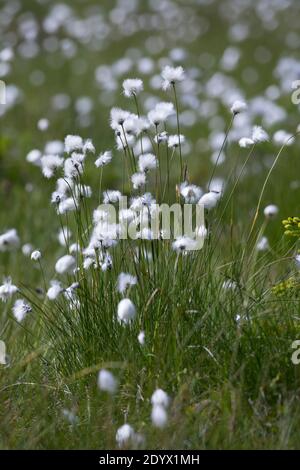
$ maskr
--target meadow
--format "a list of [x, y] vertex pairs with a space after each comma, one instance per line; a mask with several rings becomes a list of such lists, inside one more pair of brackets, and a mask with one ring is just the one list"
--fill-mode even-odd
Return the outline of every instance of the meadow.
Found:
[[[0, 104], [0, 336], [6, 352], [0, 351], [0, 449], [298, 449], [300, 445], [300, 367], [295, 340], [300, 340], [300, 170], [299, 149], [300, 65], [299, 2], [291, 0], [134, 0], [94, 1], [0, 0], [0, 78], [6, 85], [6, 104]], [[202, 250], [195, 250], [192, 237], [156, 237], [146, 225], [156, 211], [155, 203], [178, 204], [204, 208], [204, 221], [194, 230], [205, 240]], [[103, 203], [112, 204], [122, 216], [117, 224], [108, 223]], [[122, 239], [120, 234], [125, 223], [134, 223], [136, 239]], [[128, 198], [128, 207], [122, 211], [117, 207], [123, 195]]]

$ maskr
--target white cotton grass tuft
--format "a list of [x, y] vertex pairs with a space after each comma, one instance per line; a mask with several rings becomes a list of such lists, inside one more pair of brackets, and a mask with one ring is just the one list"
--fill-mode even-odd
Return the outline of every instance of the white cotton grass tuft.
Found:
[[32, 307], [25, 301], [23, 299], [19, 299], [17, 300], [16, 300], [12, 309], [14, 317], [15, 317], [18, 322], [22, 322], [24, 320], [28, 313], [32, 311]]
[[122, 272], [118, 277], [117, 287], [118, 291], [119, 292], [123, 294], [127, 289], [128, 287], [133, 286], [137, 284], [137, 278], [134, 276], [130, 274]]
[[146, 176], [144, 172], [136, 172], [138, 173], [134, 173], [131, 177], [131, 179], [133, 186], [134, 189], [138, 189], [146, 184]]
[[55, 300], [63, 291], [64, 290], [60, 282], [56, 280], [52, 280], [51, 282], [50, 280], [50, 287], [47, 292], [47, 294], [46, 294], [50, 301], [51, 300]]
[[255, 143], [253, 139], [246, 137], [244, 137], [239, 140], [239, 146], [242, 148], [248, 148], [254, 145], [254, 143]]
[[38, 250], [36, 250], [32, 252], [31, 255], [31, 260], [35, 261], [39, 261], [41, 259], [42, 255], [40, 251]]
[[60, 258], [57, 261], [55, 265], [55, 271], [59, 274], [72, 273], [76, 266], [76, 261], [74, 257], [70, 255], [65, 255]]
[[266, 236], [262, 236], [264, 237], [261, 237], [256, 246], [256, 249], [259, 251], [265, 251], [269, 250], [270, 247], [268, 239]]
[[168, 415], [166, 410], [163, 406], [159, 405], [156, 405], [152, 407], [151, 416], [152, 423], [154, 427], [161, 428], [161, 429], [165, 427], [168, 421]]
[[128, 444], [133, 441], [135, 437], [135, 433], [133, 427], [127, 423], [123, 425], [117, 430], [116, 437], [116, 441], [119, 447], [122, 447]]
[[254, 142], [255, 143], [261, 143], [269, 141], [269, 136], [265, 130], [260, 126], [254, 126], [252, 134], [252, 139]]
[[65, 139], [65, 151], [66, 153], [70, 153], [75, 151], [82, 150], [84, 145], [82, 137], [81, 137], [77, 135], [67, 135]]
[[203, 193], [202, 189], [199, 187], [195, 185], [185, 182], [180, 185], [180, 193], [182, 197], [183, 197], [186, 204], [194, 204], [198, 202], [201, 197]]
[[295, 257], [295, 262], [297, 269], [300, 269], [300, 254], [297, 254]]
[[170, 403], [170, 399], [167, 393], [163, 390], [159, 388], [155, 390], [151, 397], [151, 403], [153, 406], [156, 405], [164, 406], [166, 408], [168, 407]]
[[267, 219], [273, 219], [278, 215], [279, 209], [276, 205], [272, 204], [267, 206], [266, 206], [264, 210], [264, 214]]
[[158, 163], [155, 155], [150, 153], [146, 153], [148, 154], [144, 154], [140, 155], [138, 162], [138, 164], [140, 172], [147, 172], [154, 169], [158, 166]]
[[156, 389], [151, 398], [152, 409], [151, 416], [152, 424], [157, 427], [161, 428], [165, 427], [168, 421], [167, 409], [170, 403], [170, 399], [168, 395], [164, 390], [160, 389]]
[[27, 243], [22, 246], [22, 251], [23, 255], [27, 257], [31, 256], [31, 253], [34, 251], [33, 248], [32, 244], [28, 243]]
[[97, 381], [99, 389], [108, 393], [112, 394], [116, 393], [118, 387], [118, 383], [116, 379], [112, 373], [105, 369], [101, 369], [99, 372]]
[[185, 143], [185, 136], [180, 134], [181, 135], [175, 134], [177, 135], [169, 135], [168, 140], [168, 147], [171, 148], [177, 148]]
[[136, 315], [136, 308], [132, 301], [130, 299], [126, 298], [120, 301], [118, 305], [117, 311], [117, 315], [119, 323], [122, 323], [126, 325], [129, 324], [135, 319]]
[[12, 251], [18, 248], [20, 244], [20, 240], [16, 229], [11, 229], [0, 235], [0, 252]]
[[103, 194], [103, 203], [106, 204], [115, 203], [119, 201], [122, 197], [122, 195], [120, 191], [116, 190], [106, 190]]
[[138, 334], [138, 341], [141, 346], [144, 346], [145, 344], [145, 333], [146, 332], [142, 331]]
[[95, 162], [95, 166], [98, 168], [104, 167], [110, 163], [112, 159], [112, 152], [110, 151], [105, 151], [104, 153], [100, 154], [96, 161]]
[[199, 203], [199, 204], [204, 206], [204, 208], [208, 210], [213, 210], [211, 209], [215, 208], [219, 201], [221, 196], [221, 193], [216, 192], [212, 191], [208, 191], [210, 192], [206, 193], [200, 198]]
[[183, 67], [181, 66], [173, 67], [168, 65], [166, 66], [165, 66], [161, 73], [163, 80], [162, 88], [165, 90], [169, 89], [172, 85], [174, 85], [178, 82], [184, 81], [185, 77], [185, 73]]
[[135, 96], [136, 96], [143, 91], [143, 82], [141, 79], [135, 78], [137, 79], [127, 79], [123, 81], [123, 91], [125, 96], [129, 98]]
[[184, 236], [177, 238], [172, 244], [172, 249], [178, 253], [184, 253], [188, 251], [191, 251], [196, 249], [196, 244], [197, 244], [196, 240], [186, 236]]
[[238, 100], [236, 100], [231, 107], [231, 112], [235, 115], [236, 115], [245, 111], [246, 111], [248, 106], [247, 105], [245, 102]]
[[18, 292], [18, 288], [12, 283], [12, 279], [10, 277], [5, 279], [4, 280], [3, 285], [0, 286], [0, 299], [4, 302], [5, 302], [11, 298], [14, 294]]

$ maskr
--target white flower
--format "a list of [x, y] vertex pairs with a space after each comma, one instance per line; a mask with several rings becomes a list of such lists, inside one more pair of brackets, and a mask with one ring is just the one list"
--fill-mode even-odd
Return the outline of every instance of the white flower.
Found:
[[103, 194], [103, 200], [104, 204], [116, 203], [117, 202], [121, 199], [122, 195], [120, 191], [116, 190], [106, 190]]
[[196, 242], [194, 239], [184, 236], [183, 237], [177, 238], [172, 244], [172, 246], [173, 250], [179, 253], [183, 253], [182, 252], [194, 250], [196, 246]]
[[118, 305], [117, 313], [118, 319], [120, 323], [129, 324], [135, 318], [136, 314], [136, 310], [135, 306], [131, 300], [127, 298], [125, 298], [120, 301]]
[[253, 128], [252, 139], [254, 142], [255, 143], [261, 143], [269, 141], [269, 137], [266, 131], [260, 126], [256, 126]]
[[64, 163], [64, 159], [58, 155], [46, 155], [41, 158], [42, 172], [44, 176], [48, 179], [52, 177], [57, 169], [62, 167]]
[[18, 235], [16, 229], [11, 229], [1, 235], [0, 236], [0, 252], [12, 251], [13, 250], [18, 248], [20, 244], [20, 240]]
[[169, 406], [170, 400], [169, 396], [168, 395], [164, 390], [160, 389], [156, 389], [151, 398], [151, 402], [153, 406], [157, 405], [162, 406], [166, 408]]
[[263, 236], [258, 242], [256, 246], [257, 250], [260, 251], [265, 251], [269, 249], [269, 242], [267, 237]]
[[45, 118], [41, 118], [37, 123], [37, 127], [41, 132], [42, 130], [42, 132], [47, 130], [49, 126], [49, 120]]
[[162, 143], [168, 142], [168, 133], [165, 131], [162, 132], [156, 135], [154, 139], [157, 144], [161, 144]]
[[0, 286], [0, 299], [4, 302], [5, 302], [13, 296], [18, 290], [18, 289], [14, 284], [13, 286], [11, 278], [7, 278], [6, 280], [5, 278], [3, 285]]
[[202, 189], [195, 185], [186, 183], [181, 184], [180, 187], [180, 193], [184, 199], [186, 204], [194, 204], [198, 202], [203, 193]]
[[295, 256], [295, 260], [296, 266], [299, 270], [300, 268], [300, 254], [299, 254]]
[[291, 146], [294, 143], [295, 139], [294, 135], [285, 131], [285, 130], [282, 130], [282, 129], [275, 132], [273, 138], [274, 143], [281, 146], [283, 145], [287, 146]]
[[70, 153], [74, 151], [82, 150], [83, 148], [83, 140], [80, 136], [76, 135], [67, 135], [65, 139], [65, 152]]
[[33, 164], [39, 167], [41, 164], [42, 153], [40, 150], [34, 149], [27, 154], [26, 159], [28, 162]]
[[118, 382], [117, 381], [112, 373], [104, 369], [101, 369], [98, 375], [98, 385], [99, 389], [107, 392], [113, 395], [116, 391], [118, 386]]
[[145, 332], [143, 331], [141, 331], [138, 336], [138, 340], [139, 344], [143, 346], [145, 343]]
[[70, 178], [70, 179], [78, 177], [79, 175], [83, 173], [83, 159], [78, 156], [82, 154], [73, 154], [71, 158], [66, 159], [64, 163], [64, 174], [66, 178]]
[[127, 444], [131, 441], [134, 440], [135, 434], [133, 427], [128, 424], [124, 424], [124, 425], [120, 427], [117, 431], [116, 436], [116, 441], [119, 447], [121, 447]]
[[59, 259], [58, 260], [56, 263], [55, 268], [56, 272], [60, 274], [71, 273], [72, 273], [76, 265], [76, 261], [74, 257], [70, 255], [65, 255]]
[[172, 148], [176, 148], [180, 146], [178, 145], [183, 145], [185, 141], [185, 137], [184, 136], [180, 134], [181, 135], [170, 135], [168, 138], [168, 147]]
[[122, 272], [118, 277], [118, 290], [120, 293], [124, 293], [129, 286], [131, 286], [136, 285], [137, 281], [137, 278], [134, 276], [130, 274]]
[[235, 115], [240, 113], [246, 110], [247, 108], [247, 104], [245, 102], [238, 100], [236, 100], [233, 104], [231, 108], [231, 112]]
[[14, 304], [13, 309], [12, 307], [13, 314], [17, 321], [19, 322], [23, 321], [23, 320], [29, 312], [33, 311], [32, 310], [31, 306], [23, 300], [22, 299], [18, 299]]
[[140, 187], [145, 185], [146, 183], [146, 177], [145, 173], [141, 172], [136, 172], [138, 173], [135, 173], [131, 176], [131, 180], [133, 184], [133, 188], [136, 189], [140, 188]]
[[64, 226], [66, 227], [62, 227], [59, 232], [57, 238], [61, 246], [66, 246], [66, 244], [70, 239], [72, 235], [72, 233], [68, 226]]
[[157, 161], [155, 155], [154, 155], [150, 153], [146, 154], [140, 155], [138, 163], [139, 168], [140, 172], [145, 172], [156, 168], [157, 166]]
[[111, 127], [113, 130], [119, 130], [120, 126], [122, 126], [127, 118], [131, 115], [130, 114], [128, 111], [123, 110], [119, 108], [112, 108], [110, 113], [110, 117]]
[[264, 210], [264, 214], [267, 219], [272, 219], [276, 217], [279, 211], [279, 208], [275, 205], [267, 205]]
[[83, 146], [83, 150], [84, 154], [91, 153], [95, 153], [95, 148], [91, 139], [87, 139], [84, 144]]
[[130, 97], [138, 95], [139, 93], [143, 91], [143, 81], [140, 79], [126, 79], [125, 81], [124, 79], [123, 86], [124, 94], [126, 97]]
[[162, 428], [166, 426], [168, 420], [168, 416], [166, 410], [163, 406], [159, 405], [155, 405], [152, 409], [151, 416], [152, 423], [155, 427]]
[[199, 201], [199, 204], [204, 206], [205, 209], [210, 210], [214, 208], [217, 204], [221, 196], [221, 194], [213, 191], [210, 191], [202, 196]]
[[22, 246], [22, 252], [24, 256], [30, 256], [33, 250], [33, 246], [29, 243], [27, 243]]
[[166, 121], [171, 115], [175, 114], [175, 111], [173, 103], [164, 102], [160, 102], [156, 104], [155, 108], [148, 113], [148, 118], [150, 122], [153, 126], [157, 126], [162, 123], [166, 122]]
[[164, 79], [162, 86], [163, 90], [167, 90], [170, 86], [175, 84], [176, 82], [180, 82], [184, 80], [185, 76], [185, 74], [184, 69], [180, 66], [176, 67], [166, 66], [163, 70], [161, 76], [162, 74], [163, 81]]
[[251, 147], [255, 143], [253, 139], [245, 137], [244, 137], [239, 140], [239, 146], [242, 148], [247, 148]]
[[95, 164], [97, 168], [102, 167], [110, 163], [112, 159], [112, 153], [111, 151], [107, 151], [99, 155], [98, 159], [95, 162]]
[[36, 261], [40, 260], [42, 255], [41, 256], [41, 252], [37, 250], [36, 250], [32, 252], [31, 255], [31, 260]]
[[53, 280], [50, 282], [50, 286], [52, 286], [48, 289], [47, 294], [46, 294], [50, 301], [51, 300], [55, 300], [58, 296], [59, 294], [63, 292], [63, 289], [60, 282], [55, 280]]

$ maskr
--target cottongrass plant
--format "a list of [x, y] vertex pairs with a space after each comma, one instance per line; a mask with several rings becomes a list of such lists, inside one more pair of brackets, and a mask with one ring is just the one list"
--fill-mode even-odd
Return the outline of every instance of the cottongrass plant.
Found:
[[[238, 114], [247, 112], [247, 105], [240, 101], [233, 103], [227, 131], [214, 167], [204, 188], [190, 175], [181, 150], [186, 138], [181, 133], [178, 85], [186, 79], [182, 68], [167, 66], [162, 72], [162, 89], [167, 95], [166, 101], [158, 102], [145, 117], [143, 113], [143, 82], [139, 78], [124, 80], [123, 93], [130, 101], [130, 111], [117, 108], [111, 110], [110, 125], [115, 137], [115, 149], [98, 154], [92, 142], [77, 135], [66, 136], [63, 153], [44, 156], [35, 149], [27, 157], [28, 162], [39, 167], [45, 178], [55, 178], [51, 200], [52, 210], [58, 221], [60, 254], [46, 270], [41, 252], [28, 245], [23, 252], [31, 255], [32, 263], [39, 263], [42, 287], [30, 286], [25, 282], [17, 288], [11, 279], [5, 279], [0, 287], [0, 299], [5, 303], [18, 296], [12, 305], [13, 316], [26, 332], [26, 337], [41, 358], [41, 368], [46, 392], [71, 427], [75, 446], [80, 440], [81, 430], [99, 429], [99, 445], [118, 448], [159, 447], [219, 447], [232, 447], [252, 444], [246, 430], [251, 423], [263, 440], [285, 415], [279, 411], [275, 417], [270, 414], [273, 405], [293, 411], [298, 405], [290, 392], [299, 385], [289, 360], [289, 342], [297, 332], [296, 316], [299, 304], [291, 302], [275, 304], [273, 285], [288, 276], [287, 271], [297, 269], [297, 241], [288, 248], [283, 244], [275, 261], [266, 233], [269, 224], [275, 224], [280, 208], [272, 203], [261, 209], [264, 191], [259, 195], [257, 208], [250, 215], [247, 227], [242, 227], [235, 213], [240, 185], [256, 147], [270, 145], [267, 131], [256, 125], [252, 134], [241, 139], [238, 144], [245, 154], [243, 163], [231, 167], [227, 181], [217, 185], [218, 158], [228, 145], [233, 122]], [[143, 225], [156, 210], [155, 203], [176, 202], [204, 206], [205, 220], [196, 230], [205, 240], [203, 250], [193, 250], [195, 241], [185, 236], [174, 239], [155, 238], [150, 228]], [[122, 188], [106, 187], [105, 169], [114, 158], [123, 167]], [[20, 245], [19, 235], [13, 228], [0, 236], [0, 250], [10, 252]], [[110, 222], [107, 210], [98, 203], [117, 205], [126, 195], [130, 206], [119, 209], [119, 223]], [[123, 224], [131, 223], [136, 229], [135, 239], [122, 239]], [[98, 173], [99, 187], [92, 188], [89, 183], [87, 167]], [[169, 133], [171, 117], [175, 117], [177, 134]], [[288, 232], [296, 231], [294, 220], [285, 224]], [[272, 166], [264, 185], [265, 189], [272, 172]], [[284, 144], [274, 162], [285, 149]]]

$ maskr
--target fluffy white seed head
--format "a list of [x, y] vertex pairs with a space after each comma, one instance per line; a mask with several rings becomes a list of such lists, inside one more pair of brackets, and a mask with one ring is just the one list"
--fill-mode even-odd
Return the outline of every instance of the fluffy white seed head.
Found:
[[127, 97], [131, 97], [136, 96], [143, 91], [143, 81], [140, 79], [125, 79], [123, 83], [123, 91], [125, 96]]
[[111, 162], [112, 158], [112, 153], [111, 151], [107, 151], [103, 153], [99, 155], [99, 156], [95, 162], [95, 166], [98, 168], [105, 166]]
[[169, 406], [170, 400], [170, 399], [167, 393], [163, 390], [159, 388], [160, 389], [156, 389], [151, 398], [151, 402], [153, 406], [157, 405], [162, 406], [166, 408]]
[[137, 281], [137, 278], [131, 274], [125, 273], [122, 272], [118, 277], [118, 282], [117, 284], [118, 290], [120, 293], [124, 293], [128, 287], [135, 285], [136, 285]]
[[238, 100], [236, 100], [233, 104], [231, 108], [231, 112], [235, 115], [236, 115], [247, 110], [247, 104], [245, 102]]
[[215, 192], [211, 191], [202, 196], [199, 201], [199, 204], [203, 205], [205, 209], [210, 210], [216, 207], [221, 195], [220, 194], [220, 193]]
[[135, 306], [131, 300], [127, 298], [125, 298], [120, 301], [118, 305], [117, 312], [118, 320], [120, 323], [127, 324], [131, 323], [134, 319], [136, 315], [136, 310]]
[[124, 446], [134, 439], [135, 434], [134, 431], [133, 427], [128, 424], [124, 424], [117, 430], [116, 437], [116, 441], [119, 447], [123, 447]]
[[154, 405], [152, 409], [151, 416], [152, 424], [156, 427], [160, 428], [164, 428], [166, 425], [168, 421], [168, 417], [166, 409], [163, 406], [159, 405]]
[[118, 386], [118, 382], [117, 381], [112, 373], [105, 369], [103, 369], [99, 371], [98, 378], [98, 386], [100, 390], [105, 391], [113, 395], [116, 391]]
[[76, 266], [76, 261], [74, 257], [70, 255], [64, 255], [64, 256], [57, 260], [55, 267], [56, 272], [59, 274], [72, 273]]
[[16, 229], [11, 229], [0, 235], [0, 252], [12, 251], [18, 248], [20, 244], [20, 240]]
[[271, 205], [266, 206], [264, 210], [264, 214], [267, 219], [272, 219], [276, 217], [279, 211], [279, 208], [275, 205], [271, 204]]
[[40, 260], [42, 256], [40, 251], [38, 250], [36, 250], [32, 252], [31, 255], [31, 260], [36, 261]]
[[155, 169], [157, 166], [157, 161], [156, 156], [150, 153], [146, 153], [148, 154], [144, 154], [140, 155], [138, 163], [139, 168], [140, 172], [147, 172], [147, 171]]
[[70, 153], [75, 151], [79, 151], [83, 149], [83, 144], [84, 146], [83, 140], [80, 136], [76, 135], [67, 135], [65, 139], [65, 152]]
[[162, 71], [161, 76], [162, 74], [163, 82], [162, 86], [163, 90], [166, 90], [177, 83], [183, 81], [185, 77], [185, 73], [183, 68], [180, 66], [176, 67], [166, 66]]
[[21, 299], [18, 299], [14, 304], [13, 309], [12, 307], [13, 314], [16, 319], [18, 322], [22, 322], [25, 318], [28, 313], [32, 311], [32, 309], [30, 305], [28, 303]]
[[254, 142], [255, 143], [261, 143], [269, 141], [269, 136], [265, 130], [260, 126], [256, 126], [253, 128], [252, 139]]

